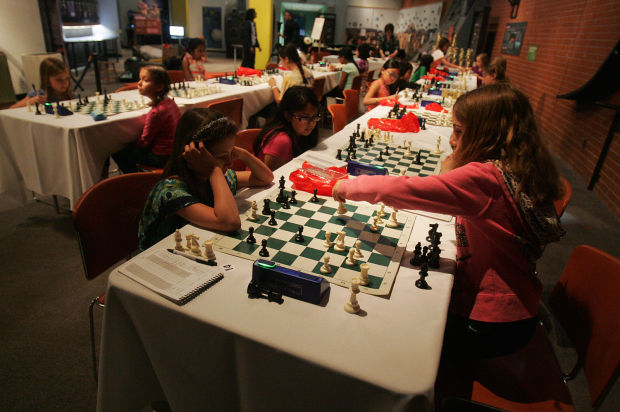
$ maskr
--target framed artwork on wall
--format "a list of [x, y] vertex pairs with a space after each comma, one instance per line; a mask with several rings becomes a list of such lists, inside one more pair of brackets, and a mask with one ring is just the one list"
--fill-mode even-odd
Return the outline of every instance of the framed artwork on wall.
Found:
[[527, 22], [522, 22], [518, 23], [507, 23], [501, 50], [501, 54], [513, 55], [517, 56], [520, 55], [521, 48], [523, 43]]

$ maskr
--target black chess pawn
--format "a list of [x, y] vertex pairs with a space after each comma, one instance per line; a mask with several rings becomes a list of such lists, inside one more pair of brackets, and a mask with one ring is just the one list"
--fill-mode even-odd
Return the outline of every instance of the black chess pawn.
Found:
[[289, 198], [288, 196], [284, 196], [284, 198], [282, 204], [282, 208], [285, 209], [290, 209]]
[[337, 153], [336, 158], [338, 160], [342, 160], [342, 149], [337, 149]]
[[364, 148], [369, 148], [370, 146], [370, 139], [366, 140], [365, 140], [364, 144]]
[[357, 159], [356, 154], [356, 149], [353, 149], [351, 152], [351, 159], [355, 160]]
[[426, 130], [426, 118], [422, 118], [421, 130]]
[[247, 238], [246, 237], [246, 242], [251, 244], [255, 244], [256, 243], [256, 239], [253, 234], [254, 233], [254, 229], [253, 227], [249, 227], [248, 230], [249, 234]]
[[383, 156], [383, 152], [379, 152], [379, 154], [378, 161], [382, 161], [380, 162], [384, 161], [382, 154]]
[[261, 246], [262, 246], [261, 250], [259, 251], [259, 255], [262, 257], [269, 257], [269, 252], [267, 248], [267, 239], [263, 239], [261, 242]]
[[420, 278], [415, 282], [415, 286], [421, 289], [429, 290], [431, 288], [428, 284], [425, 279], [428, 275], [428, 267], [426, 263], [423, 263], [420, 272], [419, 270]]
[[365, 140], [365, 131], [363, 131], [362, 130], [361, 135], [359, 140], [363, 142], [365, 142], [366, 138]]
[[272, 209], [270, 213], [271, 217], [268, 222], [268, 225], [272, 226], [276, 226], [278, 224], [275, 218], [275, 213], [277, 213], [273, 210]]
[[426, 246], [424, 246], [422, 250], [422, 256], [420, 257], [421, 261], [421, 263], [427, 263], [428, 261], [428, 255], [427, 257], [428, 249], [430, 249]]
[[36, 115], [40, 115], [42, 114], [39, 108], [39, 103], [37, 102], [35, 102], [35, 106], [36, 110], [35, 113]]
[[420, 165], [422, 163], [421, 160], [421, 149], [417, 152], [416, 156], [415, 161], [416, 164]]
[[415, 247], [414, 250], [414, 255], [410, 260], [410, 264], [414, 266], [418, 266], [422, 263], [421, 260], [422, 251], [421, 244], [422, 243], [418, 242]]
[[428, 267], [436, 269], [440, 267], [440, 253], [441, 251], [438, 246], [434, 246], [429, 254], [428, 259]]
[[383, 153], [387, 156], [389, 156], [390, 155], [389, 148], [390, 147], [386, 146]]
[[281, 176], [279, 180], [279, 187], [280, 189], [284, 189], [285, 187], [285, 180], [284, 176]]
[[374, 144], [374, 138], [372, 135], [369, 139], [369, 144], [372, 145]]
[[357, 123], [356, 128], [356, 132], [359, 137], [360, 134], [360, 123]]
[[284, 194], [284, 189], [280, 187], [278, 196], [276, 198], [276, 202], [279, 203], [283, 203], [285, 195]]
[[319, 198], [317, 197], [318, 189], [314, 189], [313, 192], [313, 197], [311, 198], [311, 202], [317, 203], [319, 202]]
[[347, 158], [346, 156], [345, 161], [350, 161], [351, 159], [351, 152], [350, 147], [347, 151]]
[[270, 201], [269, 199], [264, 199], [264, 205], [262, 210], [262, 214], [265, 215], [269, 215], [271, 214]]
[[295, 241], [300, 242], [305, 242], [305, 239], [302, 234], [303, 230], [303, 225], [299, 225], [298, 228], [298, 232], [295, 238]]
[[294, 190], [292, 190], [291, 195], [291, 197], [289, 203], [292, 204], [297, 204], [297, 201], [295, 197], [297, 192]]

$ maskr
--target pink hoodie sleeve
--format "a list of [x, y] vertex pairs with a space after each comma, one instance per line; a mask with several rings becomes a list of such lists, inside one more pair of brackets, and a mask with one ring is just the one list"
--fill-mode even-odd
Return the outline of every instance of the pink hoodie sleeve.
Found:
[[498, 178], [499, 174], [493, 163], [470, 163], [466, 165], [441, 175], [422, 177], [390, 176], [360, 176], [354, 179], [340, 181], [338, 187], [338, 193], [348, 199], [373, 203], [381, 202], [399, 209], [422, 210], [432, 212], [467, 217], [482, 216], [487, 210], [495, 199], [503, 195]]
[[158, 119], [160, 111], [160, 105], [153, 107], [146, 116], [145, 123], [141, 136], [136, 142], [136, 146], [144, 148], [150, 147], [157, 132], [158, 128]]

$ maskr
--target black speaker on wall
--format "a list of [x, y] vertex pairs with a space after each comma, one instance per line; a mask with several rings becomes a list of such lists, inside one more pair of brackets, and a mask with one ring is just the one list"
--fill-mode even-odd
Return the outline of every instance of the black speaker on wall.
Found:
[[[233, 57], [233, 44], [241, 44], [241, 31], [242, 25], [245, 19], [245, 10], [234, 8], [226, 13], [225, 18], [225, 33], [226, 55], [229, 59]], [[241, 58], [241, 49], [236, 52], [238, 53], [237, 57]]]

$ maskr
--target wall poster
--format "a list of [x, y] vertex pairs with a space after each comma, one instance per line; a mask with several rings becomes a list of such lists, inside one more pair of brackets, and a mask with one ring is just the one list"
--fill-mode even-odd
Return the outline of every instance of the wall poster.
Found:
[[519, 56], [521, 49], [523, 43], [527, 22], [523, 22], [519, 23], [507, 23], [503, 41], [502, 43], [501, 52], [503, 54]]
[[203, 15], [203, 34], [207, 49], [216, 49], [220, 50], [223, 49], [223, 35], [222, 12], [222, 7], [203, 7], [202, 13]]

